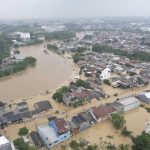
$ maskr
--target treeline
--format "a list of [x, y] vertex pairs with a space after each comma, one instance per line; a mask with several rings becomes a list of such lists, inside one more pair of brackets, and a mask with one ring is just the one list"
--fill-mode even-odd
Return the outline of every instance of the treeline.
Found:
[[45, 36], [46, 40], [69, 40], [77, 36], [75, 34], [74, 32], [66, 31], [55, 31], [57, 32], [48, 33], [47, 32]]
[[83, 53], [80, 53], [78, 52], [76, 53], [72, 56], [74, 63], [78, 63], [81, 59], [82, 61], [83, 55], [84, 57]]
[[130, 59], [134, 59], [142, 61], [150, 61], [150, 53], [139, 51], [134, 52], [130, 53], [129, 52], [118, 49], [113, 49], [112, 47], [105, 45], [95, 44], [92, 48], [92, 49], [94, 52], [103, 53], [107, 52], [110, 53], [114, 53], [115, 55], [124, 56], [128, 57]]
[[58, 49], [56, 45], [51, 44], [47, 44], [47, 47], [50, 51], [52, 49], [53, 50], [57, 50]]
[[9, 56], [10, 52], [10, 48], [11, 42], [10, 40], [4, 37], [3, 39], [2, 35], [0, 35], [0, 64], [2, 64], [3, 59]]
[[28, 68], [26, 67], [34, 66], [36, 63], [36, 58], [32, 57], [27, 57], [22, 61], [18, 62], [14, 62], [8, 66], [7, 65], [7, 69], [1, 70], [0, 71], [0, 78], [8, 76], [13, 74], [24, 70]]

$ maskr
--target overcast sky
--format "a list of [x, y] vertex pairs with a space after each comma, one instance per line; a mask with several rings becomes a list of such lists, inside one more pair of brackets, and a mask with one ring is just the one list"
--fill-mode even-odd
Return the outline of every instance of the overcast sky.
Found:
[[0, 0], [0, 19], [30, 19], [35, 18], [33, 19], [50, 18], [63, 18], [78, 17], [105, 16], [150, 16], [150, 0]]

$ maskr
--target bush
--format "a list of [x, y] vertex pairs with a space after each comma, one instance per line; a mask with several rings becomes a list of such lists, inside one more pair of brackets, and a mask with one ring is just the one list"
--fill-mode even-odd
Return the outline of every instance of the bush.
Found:
[[106, 78], [103, 82], [105, 83], [103, 84], [110, 85], [111, 84], [109, 80], [107, 79]]
[[22, 128], [21, 127], [18, 134], [21, 136], [27, 135], [29, 131], [30, 130], [25, 127]]
[[19, 138], [15, 140], [14, 139], [14, 144], [17, 149], [18, 150], [37, 150], [37, 148], [33, 146], [30, 147], [27, 143], [24, 142], [23, 138]]
[[53, 94], [52, 98], [60, 103], [63, 101], [63, 94], [67, 92], [70, 92], [71, 91], [70, 87], [64, 86], [63, 87], [59, 89]]
[[133, 150], [149, 150], [150, 148], [150, 134], [148, 134], [144, 132], [142, 132], [141, 135], [136, 136], [138, 137], [132, 137], [133, 147], [132, 146]]
[[123, 116], [119, 114], [115, 113], [114, 112], [111, 116], [111, 119], [114, 126], [117, 130], [123, 128], [125, 123], [125, 120]]
[[14, 144], [18, 150], [29, 150], [29, 145], [28, 144], [24, 142], [23, 138], [19, 138], [15, 140], [14, 143]]
[[127, 130], [127, 128], [125, 126], [122, 130], [121, 134], [126, 137], [131, 137], [132, 136], [132, 132]]
[[78, 63], [81, 59], [82, 61], [83, 55], [83, 54], [78, 52], [79, 53], [77, 53], [72, 56], [74, 63]]
[[72, 142], [71, 140], [70, 146], [72, 149], [76, 149], [78, 146], [78, 142], [74, 140]]
[[146, 109], [149, 114], [150, 112], [150, 108], [146, 107], [145, 109]]
[[116, 97], [119, 95], [116, 93], [113, 95]]

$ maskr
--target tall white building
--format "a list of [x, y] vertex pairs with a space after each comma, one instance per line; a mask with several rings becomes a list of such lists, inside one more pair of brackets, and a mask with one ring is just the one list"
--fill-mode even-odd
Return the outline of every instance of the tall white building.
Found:
[[109, 68], [105, 68], [101, 73], [100, 75], [100, 79], [103, 80], [109, 79], [110, 77], [111, 70]]
[[15, 34], [20, 36], [21, 39], [30, 39], [30, 33], [26, 32], [16, 32]]

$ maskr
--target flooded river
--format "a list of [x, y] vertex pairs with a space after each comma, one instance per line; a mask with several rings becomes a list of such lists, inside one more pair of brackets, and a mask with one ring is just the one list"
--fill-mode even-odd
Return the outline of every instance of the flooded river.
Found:
[[67, 60], [60, 56], [51, 52], [48, 53], [50, 54], [46, 54], [42, 51], [44, 50], [44, 45], [35, 45], [33, 46], [21, 47], [20, 49], [21, 53], [25, 56], [32, 56], [36, 58], [37, 58], [37, 63], [35, 67], [34, 68], [30, 68], [23, 72], [16, 75], [14, 75], [5, 80], [0, 81], [0, 100], [4, 101], [6, 102], [11, 100], [25, 98], [45, 92], [46, 90], [50, 91], [55, 88], [56, 88], [62, 84], [67, 80], [69, 79], [73, 72], [73, 68], [72, 65], [71, 60]]

